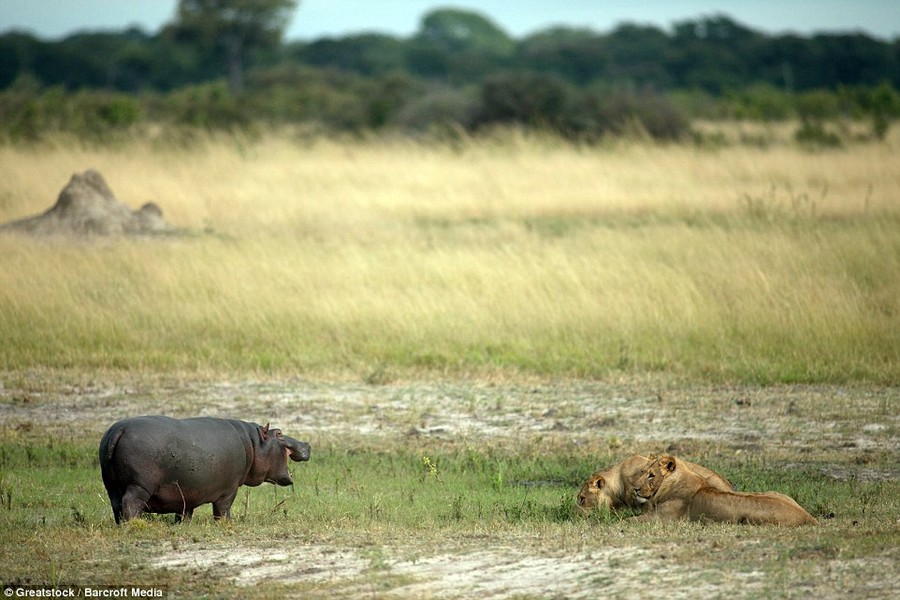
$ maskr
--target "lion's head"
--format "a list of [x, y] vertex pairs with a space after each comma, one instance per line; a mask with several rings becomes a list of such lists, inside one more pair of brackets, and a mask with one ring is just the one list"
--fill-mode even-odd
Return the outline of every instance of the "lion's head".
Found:
[[581, 513], [586, 516], [595, 508], [602, 510], [612, 511], [626, 507], [633, 508], [637, 506], [633, 499], [629, 483], [646, 461], [646, 457], [638, 455], [631, 455], [621, 462], [594, 472], [583, 484], [576, 498], [576, 504]]
[[597, 471], [583, 484], [577, 496], [576, 504], [581, 513], [585, 516], [589, 515], [594, 508], [609, 508], [611, 504], [610, 500], [607, 495], [603, 493], [606, 482], [603, 471]]
[[676, 470], [676, 461], [673, 456], [663, 455], [658, 457], [650, 455], [645, 464], [631, 482], [634, 493], [635, 499], [638, 504], [645, 504], [656, 494], [667, 476]]

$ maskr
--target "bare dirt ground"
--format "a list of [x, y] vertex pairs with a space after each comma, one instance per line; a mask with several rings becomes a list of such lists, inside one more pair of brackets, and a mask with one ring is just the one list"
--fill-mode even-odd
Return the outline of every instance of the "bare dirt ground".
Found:
[[[864, 481], [896, 481], [900, 472], [900, 388], [823, 386], [686, 386], [657, 381], [535, 383], [531, 385], [444, 383], [375, 385], [292, 381], [93, 383], [82, 385], [49, 385], [25, 377], [0, 389], [0, 424], [10, 429], [77, 432], [100, 435], [114, 420], [138, 414], [233, 416], [262, 423], [268, 421], [297, 437], [338, 443], [348, 437], [379, 439], [424, 436], [496, 443], [551, 440], [622, 447], [622, 454], [637, 450], [668, 450], [688, 455], [693, 444], [713, 445], [731, 453], [777, 452], [846, 457], [834, 465], [820, 461], [823, 477]], [[675, 543], [638, 547], [580, 540], [573, 545], [584, 550], [577, 554], [552, 543], [510, 535], [488, 547], [477, 540], [451, 540], [440, 550], [385, 549], [375, 556], [367, 549], [316, 542], [273, 551], [252, 547], [213, 547], [198, 541], [150, 553], [147, 564], [154, 568], [222, 571], [238, 586], [297, 583], [337, 598], [376, 595], [381, 597], [586, 598], [602, 593], [612, 597], [630, 595], [677, 573], [677, 584], [666, 587], [666, 598], [686, 598], [700, 595], [750, 597], [772, 588], [766, 574], [750, 566], [721, 575], [715, 561], [706, 561], [691, 570], [670, 559], [680, 551]], [[895, 569], [900, 553], [896, 551], [863, 560], [825, 555], [815, 568], [798, 576], [807, 586], [787, 593], [825, 597], [890, 597], [900, 585]], [[713, 542], [708, 551], [764, 553], [753, 536], [743, 535], [725, 550]], [[373, 571], [391, 576], [392, 585], [382, 590], [372, 587]]]
[[[47, 431], [57, 427], [101, 434], [115, 420], [140, 414], [157, 413], [181, 417], [204, 415], [228, 416], [269, 423], [295, 433], [314, 432], [320, 437], [379, 437], [421, 435], [498, 441], [505, 439], [522, 440], [523, 436], [555, 436], [577, 442], [595, 442], [598, 437], [669, 446], [673, 442], [706, 441], [748, 450], [781, 445], [812, 450], [839, 449], [859, 451], [894, 450], [900, 445], [900, 388], [811, 385], [761, 387], [747, 386], [686, 386], [656, 382], [592, 383], [540, 383], [524, 386], [448, 383], [372, 385], [339, 383], [279, 382], [156, 382], [133, 384], [95, 382], [79, 385], [47, 386], [25, 382], [0, 389], [0, 423], [37, 424]], [[897, 472], [871, 470], [853, 475], [873, 479], [895, 476]]]

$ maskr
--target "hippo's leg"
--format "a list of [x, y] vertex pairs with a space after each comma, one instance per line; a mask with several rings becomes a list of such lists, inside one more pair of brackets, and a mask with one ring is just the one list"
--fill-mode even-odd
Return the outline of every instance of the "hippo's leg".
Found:
[[213, 502], [213, 515], [216, 520], [223, 519], [231, 519], [230, 509], [238, 493], [238, 489], [235, 489], [234, 491]]
[[121, 514], [122, 520], [127, 520], [138, 517], [143, 513], [148, 504], [151, 494], [139, 486], [129, 484], [121, 500]]
[[193, 512], [193, 508], [185, 508], [182, 514], [176, 514], [176, 523], [189, 522], [192, 518]]
[[117, 492], [112, 492], [114, 493], [109, 493], [109, 496], [116, 524], [120, 524], [122, 520], [123, 504], [121, 495]]

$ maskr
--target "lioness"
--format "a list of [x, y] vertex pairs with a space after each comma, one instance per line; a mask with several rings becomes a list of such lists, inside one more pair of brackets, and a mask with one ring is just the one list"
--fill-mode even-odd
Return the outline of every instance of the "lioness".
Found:
[[681, 461], [670, 455], [664, 455], [657, 458], [650, 456], [633, 483], [636, 501], [644, 506], [643, 514], [634, 519], [641, 520], [660, 518], [685, 519], [696, 521], [709, 521], [759, 525], [768, 524], [791, 526], [818, 524], [817, 520], [791, 498], [778, 492], [748, 493], [729, 491], [714, 488]]
[[[613, 510], [625, 507], [638, 508], [642, 505], [634, 496], [632, 483], [640, 474], [642, 469], [650, 459], [640, 455], [631, 455], [621, 462], [593, 473], [583, 484], [577, 496], [576, 503], [582, 514], [588, 516], [595, 507]], [[724, 490], [733, 490], [734, 486], [726, 479], [717, 473], [701, 465], [684, 461], [679, 461], [699, 475], [713, 488]]]

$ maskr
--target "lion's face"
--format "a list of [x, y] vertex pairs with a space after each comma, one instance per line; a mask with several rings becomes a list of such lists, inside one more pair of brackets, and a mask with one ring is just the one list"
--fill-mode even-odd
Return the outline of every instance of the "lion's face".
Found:
[[579, 509], [584, 516], [588, 516], [595, 507], [609, 507], [610, 501], [604, 493], [604, 489], [606, 482], [601, 472], [596, 472], [583, 484], [577, 496], [576, 502]]
[[658, 491], [666, 477], [675, 470], [675, 461], [674, 457], [668, 456], [662, 456], [657, 458], [651, 455], [646, 463], [632, 480], [631, 482], [637, 504], [644, 504], [650, 500]]
[[647, 457], [639, 455], [631, 455], [621, 462], [594, 472], [583, 484], [576, 499], [576, 504], [582, 514], [587, 515], [595, 508], [602, 510], [611, 511], [624, 507], [636, 507], [630, 482], [647, 461]]

